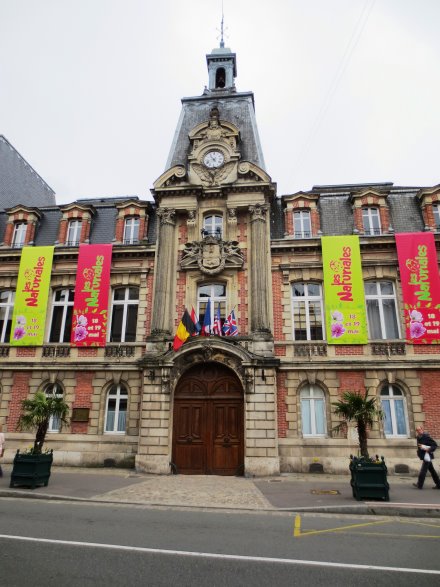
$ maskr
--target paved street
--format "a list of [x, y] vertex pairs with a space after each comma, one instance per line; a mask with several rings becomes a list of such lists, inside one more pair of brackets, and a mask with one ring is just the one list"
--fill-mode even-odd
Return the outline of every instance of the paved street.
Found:
[[317, 585], [366, 585], [372, 583], [390, 586], [440, 584], [440, 520], [379, 516], [304, 514], [273, 511], [213, 511], [85, 502], [74, 503], [27, 499], [2, 498], [0, 502], [0, 563], [4, 584], [11, 587], [27, 585], [173, 585], [254, 585], [258, 586], [303, 584], [311, 581]]

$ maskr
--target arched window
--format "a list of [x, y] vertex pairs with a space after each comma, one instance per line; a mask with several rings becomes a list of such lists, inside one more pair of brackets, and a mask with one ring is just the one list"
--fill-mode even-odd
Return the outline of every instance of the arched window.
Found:
[[0, 342], [4, 342], [9, 343], [10, 339], [12, 321], [12, 317], [15, 297], [15, 292], [6, 290], [0, 292]]
[[293, 332], [294, 340], [323, 340], [323, 309], [321, 285], [316, 283], [308, 283], [298, 282], [292, 284], [292, 303], [293, 325]]
[[369, 333], [369, 338], [373, 340], [378, 339], [397, 339], [400, 337], [397, 317], [394, 284], [390, 281], [368, 281], [364, 283], [365, 291], [365, 297], [367, 309], [367, 317]]
[[58, 343], [65, 343], [70, 342], [71, 337], [72, 321], [74, 298], [74, 289], [63, 289], [54, 291], [52, 306], [51, 325], [50, 329], [49, 342]]
[[[50, 397], [63, 398], [63, 390], [59, 383], [54, 383], [52, 384], [48, 384], [44, 389], [46, 397]], [[51, 416], [49, 422], [48, 432], [52, 432], [56, 433], [60, 431], [61, 427], [61, 422], [59, 417], [55, 416]]]
[[379, 208], [369, 207], [367, 208], [363, 208], [362, 211], [363, 224], [365, 235], [381, 235], [381, 223], [380, 221]]
[[135, 216], [133, 217], [129, 217], [125, 218], [124, 225], [124, 233], [123, 244], [139, 244], [139, 229], [140, 221], [139, 217]]
[[309, 238], [312, 236], [311, 231], [311, 225], [310, 210], [298, 210], [294, 212], [294, 238]]
[[315, 385], [308, 385], [302, 389], [300, 393], [302, 429], [303, 436], [326, 436], [326, 429], [325, 402], [325, 395], [322, 389]]
[[82, 227], [82, 220], [80, 219], [69, 220], [68, 229], [66, 243], [67, 246], [78, 246], [80, 242], [81, 233]]
[[223, 217], [220, 215], [208, 215], [204, 217], [203, 224], [203, 228], [202, 235], [203, 237], [208, 236], [213, 236], [220, 239], [222, 238], [223, 226]]
[[136, 342], [136, 332], [139, 298], [139, 290], [135, 287], [126, 287], [124, 288], [117, 288], [113, 290], [112, 297], [112, 307], [110, 331], [110, 342]]
[[[221, 323], [223, 324], [226, 314], [226, 284], [218, 283], [200, 285], [198, 289], [197, 310], [197, 314], [199, 318], [199, 322], [202, 327], [205, 325], [210, 324], [210, 332], [214, 333], [214, 326], [215, 318], [220, 310]], [[210, 313], [206, 317], [207, 311], [209, 301]]]
[[386, 384], [382, 389], [380, 395], [381, 402], [384, 415], [384, 432], [387, 437], [393, 437], [408, 436], [407, 410], [405, 398], [404, 394], [396, 385]]
[[225, 69], [220, 67], [216, 71], [216, 82], [215, 87], [218, 88], [224, 88], [226, 83], [226, 76]]
[[107, 395], [105, 419], [105, 433], [113, 433], [124, 434], [126, 431], [126, 422], [128, 399], [128, 395], [127, 391], [123, 385], [118, 384], [111, 387]]

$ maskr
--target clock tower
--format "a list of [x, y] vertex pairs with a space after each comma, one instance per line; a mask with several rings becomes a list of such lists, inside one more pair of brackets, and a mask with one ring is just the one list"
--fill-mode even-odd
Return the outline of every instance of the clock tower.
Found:
[[[275, 474], [280, 472], [276, 425], [276, 371], [279, 361], [274, 355], [270, 287], [270, 211], [277, 188], [266, 171], [255, 116], [253, 93], [236, 91], [236, 55], [222, 43], [207, 56], [208, 84], [201, 96], [182, 98], [182, 109], [164, 172], [156, 181], [152, 190], [157, 212], [157, 246], [154, 270], [152, 327], [142, 364], [144, 371], [141, 430], [136, 466], [142, 470], [163, 473], [173, 471], [195, 474]], [[171, 345], [184, 309], [195, 312], [207, 335], [189, 337], [176, 353]], [[233, 310], [237, 322], [238, 336], [230, 336], [223, 326]], [[157, 419], [153, 416], [152, 406], [157, 407]]]

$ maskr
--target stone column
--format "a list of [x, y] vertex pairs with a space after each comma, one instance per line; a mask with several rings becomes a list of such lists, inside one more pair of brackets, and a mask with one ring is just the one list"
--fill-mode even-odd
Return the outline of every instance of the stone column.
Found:
[[171, 334], [172, 328], [172, 321], [173, 311], [172, 306], [174, 289], [173, 284], [175, 246], [174, 248], [175, 218], [175, 210], [166, 208], [159, 208], [157, 214], [159, 222], [158, 247], [155, 266], [155, 286], [152, 319], [152, 335], [167, 335]]
[[267, 238], [266, 215], [268, 208], [266, 205], [257, 205], [249, 207], [251, 217], [250, 222], [251, 231], [250, 263], [249, 270], [251, 279], [249, 297], [251, 301], [251, 332], [270, 332], [269, 324], [267, 280], [268, 272]]

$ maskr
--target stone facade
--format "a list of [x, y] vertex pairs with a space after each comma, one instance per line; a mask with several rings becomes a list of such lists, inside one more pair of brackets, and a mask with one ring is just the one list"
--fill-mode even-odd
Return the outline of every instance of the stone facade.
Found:
[[[9, 203], [0, 212], [0, 418], [7, 435], [6, 460], [11, 460], [15, 449], [30, 443], [31, 435], [15, 432], [22, 400], [40, 389], [56, 389], [63, 394], [73, 413], [70, 424], [60, 432], [55, 428], [48, 434], [48, 446], [55, 449], [56, 464], [96, 466], [134, 466], [150, 473], [167, 474], [176, 469], [176, 391], [195, 365], [220, 366], [240, 392], [243, 419], [236, 428], [243, 431], [237, 474], [272, 475], [285, 471], [346, 472], [348, 455], [357, 450], [356, 431], [351, 428], [344, 436], [333, 433], [338, 422], [331, 407], [344, 391], [363, 391], [391, 402], [394, 412], [390, 430], [382, 423], [369, 432], [370, 452], [384, 455], [391, 471], [416, 470], [414, 428], [421, 423], [435, 436], [440, 437], [440, 345], [415, 345], [404, 342], [404, 312], [394, 233], [433, 231], [438, 249], [440, 187], [400, 188], [391, 184], [324, 186], [276, 198], [276, 185], [266, 171], [256, 127], [252, 93], [235, 91], [235, 55], [223, 47], [207, 56], [209, 83], [202, 96], [182, 100], [182, 111], [165, 170], [155, 182], [152, 191], [154, 202], [141, 202], [137, 197], [79, 201], [56, 207], [50, 199]], [[395, 310], [397, 327], [392, 337], [385, 334], [360, 345], [330, 345], [325, 341], [321, 236], [359, 234], [364, 283], [383, 284], [393, 293], [377, 301]], [[121, 326], [116, 333], [116, 313], [105, 347], [76, 348], [69, 344], [70, 337], [54, 340], [53, 327], [58, 292], [71, 292], [75, 284], [79, 244], [113, 243], [109, 299], [110, 314], [119, 303], [113, 292], [130, 295], [136, 308], [136, 331], [128, 336], [130, 298], [120, 306]], [[20, 348], [9, 344], [8, 330], [21, 253], [11, 240], [16, 222], [29, 223], [24, 246], [55, 245], [44, 345]], [[235, 308], [239, 336], [191, 336], [176, 353], [171, 346], [184, 310], [194, 308], [201, 319], [208, 313], [207, 299], [211, 304], [211, 322], [220, 308], [222, 320]], [[68, 223], [82, 222], [77, 242], [67, 241]], [[196, 420], [190, 425], [201, 426], [212, 443], [213, 423]], [[222, 448], [229, 452], [229, 435], [223, 432]], [[187, 434], [188, 447], [197, 440], [195, 430]], [[294, 300], [298, 286], [303, 293], [299, 303]], [[213, 398], [204, 397], [204, 409]], [[193, 397], [191, 409], [201, 403]]]

